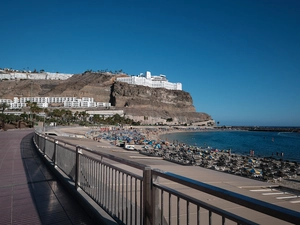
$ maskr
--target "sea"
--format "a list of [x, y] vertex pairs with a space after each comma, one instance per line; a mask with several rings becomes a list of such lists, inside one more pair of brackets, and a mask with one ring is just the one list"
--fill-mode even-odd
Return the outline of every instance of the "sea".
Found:
[[245, 155], [250, 155], [250, 151], [254, 150], [254, 156], [261, 157], [273, 157], [277, 159], [292, 161], [300, 163], [300, 132], [280, 132], [258, 131], [222, 131], [211, 131], [191, 132], [173, 133], [162, 135], [160, 139], [175, 143], [185, 143], [185, 144], [199, 147], [216, 149], [220, 151], [225, 150], [231, 150], [231, 153]]

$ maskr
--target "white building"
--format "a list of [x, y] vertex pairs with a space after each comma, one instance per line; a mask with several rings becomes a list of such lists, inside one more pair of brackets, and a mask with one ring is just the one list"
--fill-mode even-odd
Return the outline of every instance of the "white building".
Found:
[[105, 102], [96, 102], [96, 107], [111, 107], [111, 103]]
[[10, 107], [10, 109], [19, 109], [27, 106], [27, 102], [36, 102], [38, 107], [42, 108], [46, 108], [49, 107], [49, 104], [54, 103], [61, 103], [67, 108], [82, 108], [103, 107], [111, 107], [111, 103], [107, 102], [94, 102], [94, 98], [85, 97], [81, 98], [71, 97], [22, 97], [19, 99], [18, 97], [14, 97], [13, 100], [9, 99], [0, 99], [0, 103], [2, 103], [6, 102]]
[[25, 107], [26, 107], [26, 103], [11, 103], [9, 109], [19, 109]]
[[73, 76], [73, 74], [57, 73], [44, 72], [42, 73], [33, 73], [30, 71], [24, 72], [14, 71], [10, 71], [0, 70], [0, 80], [4, 79], [13, 80], [27, 79], [34, 80], [65, 80]]
[[10, 104], [14, 102], [10, 99], [0, 99], [0, 103], [5, 103]]
[[116, 79], [118, 80], [116, 81], [125, 82], [129, 84], [139, 85], [146, 86], [153, 88], [164, 88], [172, 90], [182, 90], [182, 84], [180, 83], [172, 83], [167, 80], [165, 75], [153, 76], [151, 76], [151, 72], [147, 71], [145, 75], [140, 74], [139, 76], [124, 77], [120, 77]]
[[95, 111], [85, 111], [91, 116], [89, 117], [93, 117], [95, 115], [100, 115], [106, 117], [104, 118], [110, 117], [116, 114], [119, 114], [120, 116], [124, 116], [124, 111], [122, 110], [99, 110]]
[[64, 103], [64, 107], [69, 108], [79, 108], [80, 107], [80, 103], [77, 101], [65, 101]]

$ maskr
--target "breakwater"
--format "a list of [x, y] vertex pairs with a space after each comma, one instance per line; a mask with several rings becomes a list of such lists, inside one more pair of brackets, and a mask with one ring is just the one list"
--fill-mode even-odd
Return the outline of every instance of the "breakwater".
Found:
[[[278, 127], [260, 126], [233, 126], [229, 128], [235, 130], [259, 131], [276, 132], [300, 132], [300, 127]], [[223, 128], [221, 127], [220, 129], [224, 129], [224, 126]]]

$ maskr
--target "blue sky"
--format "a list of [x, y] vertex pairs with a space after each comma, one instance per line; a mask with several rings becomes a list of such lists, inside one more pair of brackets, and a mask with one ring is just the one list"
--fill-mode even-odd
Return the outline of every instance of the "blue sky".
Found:
[[170, 82], [182, 82], [184, 91], [191, 93], [196, 111], [208, 113], [222, 125], [263, 125], [300, 126], [300, 0], [213, 0], [209, 1], [143, 0], [113, 0], [107, 1], [93, 0], [25, 0], [2, 0], [0, 4], [0, 67], [19, 69], [43, 69], [50, 72], [81, 73], [88, 69], [97, 70], [122, 70], [131, 75], [136, 75], [147, 70], [155, 74], [165, 74]]

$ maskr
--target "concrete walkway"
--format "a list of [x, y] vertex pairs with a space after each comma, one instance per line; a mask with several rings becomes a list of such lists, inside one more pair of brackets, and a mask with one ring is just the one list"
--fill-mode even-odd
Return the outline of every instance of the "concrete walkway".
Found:
[[32, 128], [27, 130], [19, 130], [0, 132], [0, 220], [0, 224], [90, 224], [94, 224], [92, 220], [76, 200], [75, 201], [72, 197], [49, 171], [36, 153], [32, 142], [33, 132]]
[[[96, 151], [116, 156], [117, 157], [143, 164], [159, 169], [170, 172], [208, 184], [236, 193], [259, 200], [299, 212], [300, 210], [300, 196], [299, 191], [294, 192], [285, 190], [273, 183], [268, 183], [230, 174], [195, 166], [183, 166], [153, 157], [146, 157], [135, 151], [126, 151], [119, 147], [114, 146], [105, 141], [98, 142], [87, 139], [60, 137], [55, 137], [55, 138], [74, 144], [87, 147]], [[260, 213], [235, 204], [201, 192], [195, 191], [185, 186], [164, 179], [160, 179], [159, 183], [172, 188], [183, 193], [187, 193], [197, 199], [200, 199], [210, 204], [260, 224], [268, 224], [277, 225], [290, 224], [288, 222], [266, 215]], [[115, 166], [125, 169], [137, 174], [142, 175], [140, 171], [125, 165], [110, 161]], [[203, 224], [208, 224], [205, 220]], [[176, 220], [174, 219], [174, 224], [176, 224]]]

